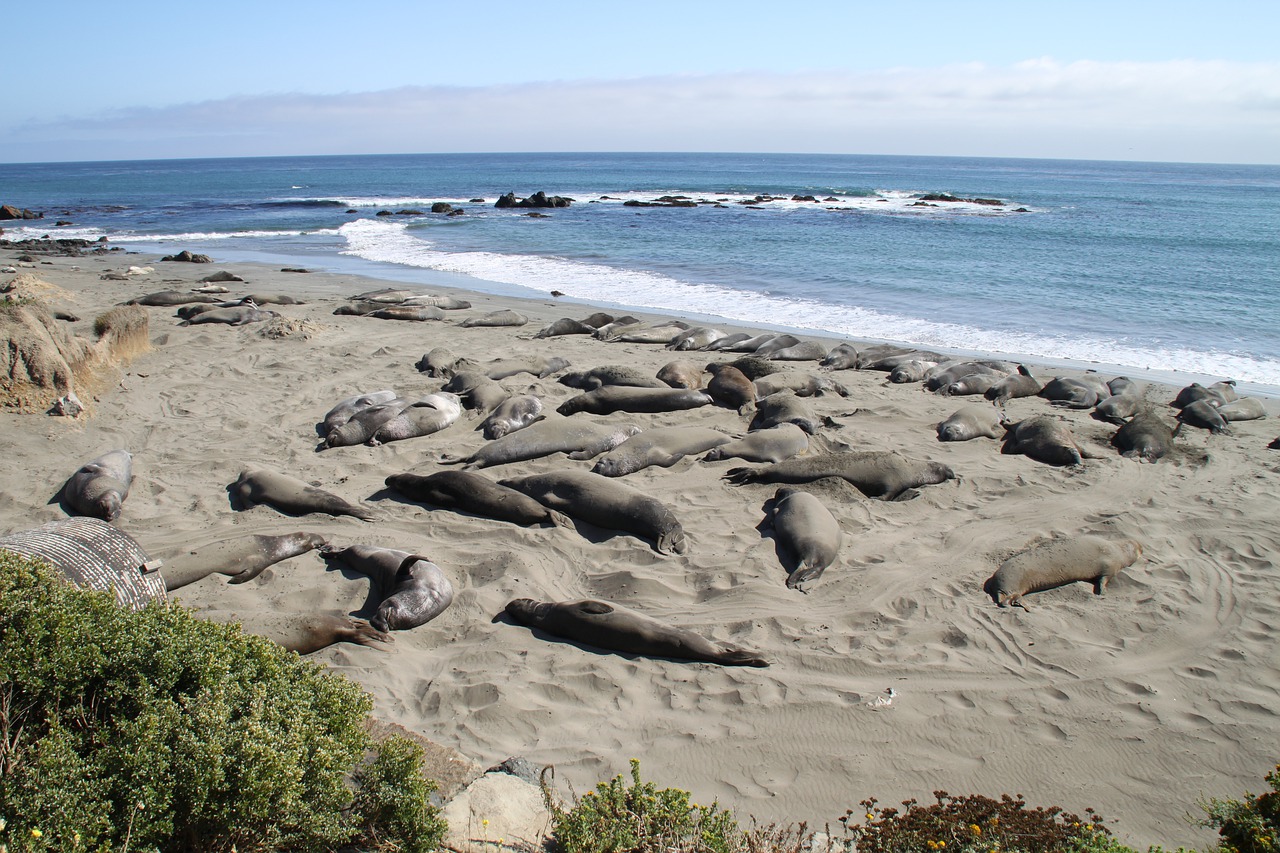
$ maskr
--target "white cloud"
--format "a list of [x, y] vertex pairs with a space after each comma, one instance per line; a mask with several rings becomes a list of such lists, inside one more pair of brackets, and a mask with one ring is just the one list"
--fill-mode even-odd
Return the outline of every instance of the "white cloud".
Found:
[[545, 82], [493, 87], [407, 87], [364, 93], [261, 95], [119, 111], [95, 116], [16, 126], [0, 134], [0, 160], [20, 160], [301, 154], [482, 151], [678, 150], [933, 154], [1275, 163], [1280, 155], [1280, 64], [1207, 61], [1061, 63], [1045, 57], [1000, 67], [974, 63], [929, 68], [906, 66], [878, 71], [787, 74], [733, 74]]

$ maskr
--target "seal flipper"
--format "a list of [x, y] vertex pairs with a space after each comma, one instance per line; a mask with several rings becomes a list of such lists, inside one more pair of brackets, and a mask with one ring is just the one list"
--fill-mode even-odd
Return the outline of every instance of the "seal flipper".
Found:
[[769, 667], [769, 662], [756, 653], [731, 647], [725, 647], [723, 654], [716, 662], [727, 665], [759, 667]]
[[604, 602], [596, 600], [585, 600], [578, 605], [578, 609], [585, 613], [593, 615], [606, 615], [613, 612], [615, 608]]

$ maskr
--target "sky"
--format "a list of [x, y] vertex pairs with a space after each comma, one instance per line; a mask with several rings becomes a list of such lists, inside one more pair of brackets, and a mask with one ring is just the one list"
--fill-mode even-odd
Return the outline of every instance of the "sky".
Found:
[[5, 3], [5, 71], [0, 74], [0, 163], [366, 153], [601, 151], [709, 151], [937, 155], [1277, 164], [1280, 156], [1280, 2], [1264, 0], [1201, 2], [1130, 0], [874, 0], [763, 2], [752, 0], [592, 0], [430, 0], [205, 2], [65, 0], [56, 4]]

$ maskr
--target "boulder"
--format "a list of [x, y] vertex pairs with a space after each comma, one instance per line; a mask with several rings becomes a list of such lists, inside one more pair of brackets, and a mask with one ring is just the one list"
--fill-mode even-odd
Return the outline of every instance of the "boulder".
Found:
[[0, 205], [0, 220], [23, 220], [40, 219], [44, 216], [43, 212], [34, 212], [28, 209], [21, 209], [8, 205]]
[[171, 262], [206, 263], [212, 263], [212, 258], [207, 255], [193, 253], [188, 250], [184, 250], [176, 255], [165, 256], [161, 258], [162, 261]]
[[559, 196], [547, 196], [545, 192], [540, 191], [524, 199], [517, 199], [512, 191], [499, 198], [495, 204], [495, 208], [501, 209], [512, 208], [568, 208], [571, 204], [573, 199]]
[[431, 207], [431, 213], [448, 213], [453, 210], [452, 204], [445, 202], [434, 202]]

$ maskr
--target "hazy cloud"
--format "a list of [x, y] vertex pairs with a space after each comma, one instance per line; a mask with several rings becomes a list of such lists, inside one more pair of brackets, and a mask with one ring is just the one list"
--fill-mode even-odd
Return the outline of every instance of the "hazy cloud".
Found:
[[161, 107], [139, 108], [43, 123], [30, 122], [0, 130], [0, 159], [11, 161], [164, 157], [470, 151], [736, 151], [933, 154], [1276, 163], [1280, 150], [1280, 64], [1189, 61], [1148, 63], [1060, 62], [1045, 58], [999, 67], [976, 63], [931, 68], [905, 67], [860, 73], [736, 74], [563, 81], [484, 87], [406, 87], [363, 93], [256, 95]]

